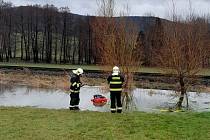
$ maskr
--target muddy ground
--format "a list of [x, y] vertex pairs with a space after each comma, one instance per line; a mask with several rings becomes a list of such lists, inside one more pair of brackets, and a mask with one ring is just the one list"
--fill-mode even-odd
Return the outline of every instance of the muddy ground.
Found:
[[[0, 84], [3, 84], [9, 86], [24, 85], [32, 87], [43, 88], [50, 88], [57, 89], [68, 90], [69, 86], [69, 78], [71, 77], [72, 73], [71, 71], [59, 71], [39, 70], [25, 69], [27, 68], [19, 69], [2, 69], [1, 67], [0, 72]], [[179, 88], [178, 80], [171, 75], [152, 74], [142, 73], [135, 73], [134, 78], [134, 84], [136, 87], [150, 89], [167, 89], [178, 90]], [[88, 85], [93, 86], [103, 86], [106, 90], [107, 88], [106, 78], [110, 74], [96, 71], [86, 71], [83, 76], [82, 78], [82, 82]], [[190, 91], [206, 92], [210, 92], [210, 78], [208, 77], [195, 77], [187, 80], [188, 82], [188, 86]]]

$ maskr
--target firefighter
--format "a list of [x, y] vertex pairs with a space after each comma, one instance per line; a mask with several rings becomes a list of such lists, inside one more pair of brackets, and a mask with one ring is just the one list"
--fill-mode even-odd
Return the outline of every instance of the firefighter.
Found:
[[80, 80], [80, 78], [83, 73], [83, 69], [79, 68], [75, 70], [73, 70], [74, 75], [71, 77], [70, 82], [71, 82], [70, 91], [71, 92], [70, 95], [70, 105], [69, 109], [72, 110], [79, 110], [79, 105], [80, 99], [79, 95], [81, 86], [82, 86], [82, 84]]
[[[114, 113], [121, 113], [122, 111], [121, 95], [123, 83], [124, 81], [124, 77], [121, 75], [120, 74], [119, 68], [116, 66], [113, 67], [113, 72], [107, 79], [108, 82], [110, 86], [110, 91], [111, 107], [111, 112]], [[116, 106], [116, 100], [117, 102], [117, 109]]]

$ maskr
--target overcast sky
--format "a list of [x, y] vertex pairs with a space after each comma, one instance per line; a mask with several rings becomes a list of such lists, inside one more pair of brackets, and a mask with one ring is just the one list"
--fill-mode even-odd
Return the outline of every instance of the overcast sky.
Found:
[[[172, 7], [172, 0], [115, 0], [117, 10], [122, 10], [125, 6], [127, 4], [129, 5], [130, 13], [130, 15], [137, 16], [147, 15], [148, 13], [152, 13], [152, 15], [160, 17], [165, 18], [170, 14]], [[69, 7], [72, 13], [74, 13], [84, 15], [88, 15], [86, 14], [92, 15], [96, 15], [97, 9], [97, 5], [96, 0], [3, 0], [12, 2], [15, 6], [25, 5], [38, 4], [42, 5], [47, 4], [52, 4], [56, 6], [57, 7]], [[193, 10], [195, 14], [206, 14], [210, 13], [210, 0], [191, 0], [192, 6], [192, 12]], [[183, 15], [187, 15], [188, 12], [189, 14], [189, 0], [174, 0], [174, 2], [176, 6], [176, 12], [179, 14]]]

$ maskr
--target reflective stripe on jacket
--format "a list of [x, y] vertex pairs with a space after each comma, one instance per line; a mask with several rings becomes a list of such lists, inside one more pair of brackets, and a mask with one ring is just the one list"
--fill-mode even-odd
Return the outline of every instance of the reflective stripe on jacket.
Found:
[[80, 88], [82, 84], [81, 85], [80, 78], [78, 75], [76, 75], [72, 77], [70, 81], [71, 83], [70, 89], [72, 93], [79, 93], [80, 92]]
[[122, 86], [124, 81], [124, 77], [120, 75], [110, 75], [107, 80], [110, 85], [110, 91], [122, 91]]

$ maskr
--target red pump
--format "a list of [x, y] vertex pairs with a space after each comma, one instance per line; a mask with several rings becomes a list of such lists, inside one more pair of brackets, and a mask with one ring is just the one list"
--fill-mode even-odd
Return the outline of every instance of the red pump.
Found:
[[94, 106], [101, 107], [105, 105], [107, 103], [108, 99], [105, 97], [101, 95], [95, 95], [93, 96], [94, 98], [90, 100], [92, 101]]

